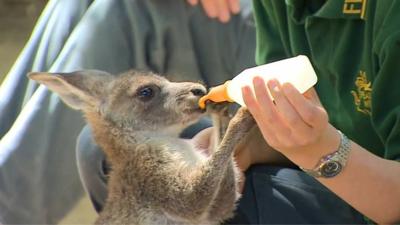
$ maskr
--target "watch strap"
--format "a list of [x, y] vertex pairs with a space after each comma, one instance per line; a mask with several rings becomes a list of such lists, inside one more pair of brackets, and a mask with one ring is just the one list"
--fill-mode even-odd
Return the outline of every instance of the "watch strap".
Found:
[[[319, 161], [317, 165], [312, 169], [307, 169], [300, 167], [302, 170], [311, 176], [318, 178], [322, 177], [326, 178], [330, 178], [335, 176], [341, 172], [346, 165], [349, 153], [351, 149], [351, 143], [347, 136], [342, 133], [342, 132], [338, 130], [340, 137], [340, 143], [338, 148], [336, 151], [322, 157]], [[332, 170], [333, 171], [326, 171], [326, 166], [329, 162]]]

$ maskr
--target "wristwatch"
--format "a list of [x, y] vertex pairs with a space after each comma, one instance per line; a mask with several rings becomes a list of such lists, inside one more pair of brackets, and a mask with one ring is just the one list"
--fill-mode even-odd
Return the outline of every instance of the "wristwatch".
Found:
[[342, 133], [343, 132], [338, 131], [340, 135], [340, 143], [338, 149], [334, 152], [329, 154], [322, 157], [316, 166], [312, 169], [307, 169], [299, 167], [308, 174], [316, 178], [331, 178], [336, 176], [342, 171], [346, 164], [350, 150], [351, 150], [351, 145], [350, 141], [347, 136]]

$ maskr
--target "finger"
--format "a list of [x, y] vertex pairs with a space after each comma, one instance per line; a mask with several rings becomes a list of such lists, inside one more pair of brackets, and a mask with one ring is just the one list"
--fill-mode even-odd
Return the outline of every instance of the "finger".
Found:
[[254, 96], [252, 91], [250, 87], [246, 85], [247, 86], [242, 87], [242, 96], [245, 104], [247, 108], [256, 120], [260, 118], [262, 118], [262, 116], [259, 109], [258, 103], [255, 97]]
[[214, 0], [217, 2], [218, 12], [218, 18], [220, 22], [225, 23], [229, 21], [230, 19], [230, 11], [229, 6], [227, 0]]
[[231, 13], [234, 14], [238, 14], [240, 11], [240, 4], [239, 0], [227, 0], [228, 2], [229, 8]]
[[199, 0], [187, 0], [188, 3], [192, 6], [194, 6], [198, 4]]
[[302, 119], [300, 115], [290, 103], [282, 90], [281, 86], [277, 80], [271, 80], [267, 83], [271, 94], [274, 99], [276, 106], [277, 110], [282, 116], [285, 121], [292, 131], [292, 136], [297, 142], [301, 142], [301, 140], [304, 140], [304, 135], [308, 135], [312, 132], [312, 128], [306, 123]]
[[291, 135], [291, 131], [287, 125], [283, 120], [277, 109], [271, 97], [263, 79], [263, 78], [259, 77], [255, 77], [253, 81], [254, 88], [256, 97], [260, 105], [260, 109], [262, 113], [263, 118], [268, 125], [273, 128], [278, 139], [284, 142], [288, 141], [287, 138]]
[[[283, 90], [289, 101], [299, 114], [306, 123], [312, 127], [319, 128], [327, 123], [328, 119], [327, 113], [322, 106], [314, 104], [304, 96], [291, 84], [288, 83], [283, 85]], [[312, 94], [314, 93], [309, 93]]]
[[269, 128], [268, 124], [264, 123], [263, 116], [260, 109], [259, 110], [259, 105], [256, 99], [253, 94], [252, 89], [248, 86], [244, 86], [242, 89], [242, 95], [244, 102], [247, 107], [247, 108], [253, 116], [257, 123], [262, 133], [264, 138], [270, 146], [276, 146], [277, 142], [275, 135], [273, 130]]
[[204, 10], [208, 17], [212, 18], [216, 18], [218, 14], [218, 9], [216, 4], [214, 0], [201, 0], [202, 6]]

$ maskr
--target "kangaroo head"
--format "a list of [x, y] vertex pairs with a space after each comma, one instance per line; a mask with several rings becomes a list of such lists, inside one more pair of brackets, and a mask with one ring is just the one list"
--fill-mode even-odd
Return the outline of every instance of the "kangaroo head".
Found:
[[51, 90], [57, 93], [66, 104], [75, 109], [83, 111], [86, 114], [97, 115], [103, 120], [111, 123], [120, 128], [127, 128], [139, 131], [161, 132], [171, 135], [178, 135], [182, 129], [193, 123], [201, 117], [204, 111], [199, 108], [198, 103], [199, 98], [207, 92], [205, 88], [202, 84], [187, 82], [171, 82], [164, 78], [151, 73], [136, 72], [132, 71], [116, 76], [100, 71], [89, 70], [70, 73], [30, 73], [28, 77], [40, 83], [45, 85]]

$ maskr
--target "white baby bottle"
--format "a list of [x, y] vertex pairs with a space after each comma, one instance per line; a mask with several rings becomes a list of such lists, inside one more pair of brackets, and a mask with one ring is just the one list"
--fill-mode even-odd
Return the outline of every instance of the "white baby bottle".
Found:
[[286, 83], [291, 83], [299, 92], [303, 93], [316, 84], [317, 80], [316, 74], [307, 56], [299, 55], [299, 56], [278, 61], [247, 69], [243, 71], [231, 80], [228, 81], [221, 85], [211, 88], [208, 94], [202, 97], [199, 101], [199, 105], [201, 108], [205, 108], [205, 103], [208, 99], [214, 102], [221, 102], [226, 101], [235, 102], [243, 106], [245, 106], [242, 96], [241, 88], [246, 85], [249, 85], [252, 89], [253, 87], [252, 81], [255, 76], [259, 76], [263, 78], [266, 83], [270, 80], [276, 78], [281, 84]]

